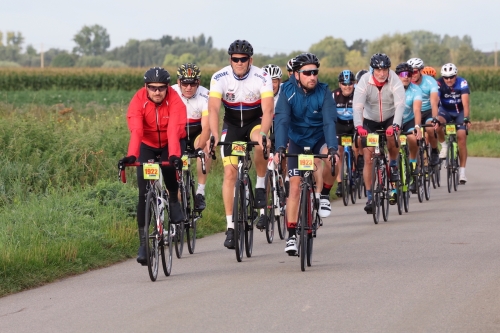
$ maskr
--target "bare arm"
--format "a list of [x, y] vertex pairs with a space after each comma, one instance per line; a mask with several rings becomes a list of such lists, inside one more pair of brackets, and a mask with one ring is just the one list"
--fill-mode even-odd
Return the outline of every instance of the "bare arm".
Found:
[[208, 140], [210, 136], [210, 129], [209, 118], [208, 114], [202, 116], [201, 121], [202, 131], [200, 135], [200, 139], [199, 140], [196, 148], [205, 149], [206, 143]]
[[437, 118], [438, 114], [439, 104], [439, 96], [438, 92], [432, 92], [430, 95], [430, 99], [432, 111], [432, 116], [433, 118]]
[[209, 119], [209, 125], [210, 131], [214, 137], [215, 141], [216, 146], [219, 140], [219, 112], [221, 105], [221, 99], [216, 97], [210, 96], [209, 99], [208, 103]]
[[[265, 133], [269, 133], [272, 123], [274, 111], [274, 98], [272, 97], [266, 97], [261, 99], [261, 105], [263, 114], [261, 122], [261, 132]], [[259, 135], [259, 142], [261, 143], [262, 138]]]

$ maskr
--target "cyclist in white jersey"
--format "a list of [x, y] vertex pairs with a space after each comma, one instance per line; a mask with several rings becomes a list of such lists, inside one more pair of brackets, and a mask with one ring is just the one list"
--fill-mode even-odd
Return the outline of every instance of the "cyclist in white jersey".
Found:
[[261, 68], [271, 77], [272, 81], [273, 90], [274, 98], [274, 106], [276, 106], [276, 103], [278, 99], [281, 85], [282, 71], [280, 67], [276, 65], [272, 64], [268, 64]]
[[[208, 155], [208, 148], [206, 144], [210, 135], [210, 131], [208, 117], [208, 97], [209, 91], [204, 87], [200, 85], [200, 80], [201, 72], [198, 66], [193, 63], [187, 63], [180, 66], [177, 71], [177, 84], [172, 87], [179, 95], [186, 106], [187, 112], [186, 135], [187, 133], [187, 147], [191, 150], [204, 150], [207, 157]], [[205, 188], [207, 177], [202, 171], [201, 161], [197, 158], [197, 173], [198, 185], [195, 198], [195, 210], [201, 211], [205, 209], [206, 205], [205, 200]], [[210, 169], [211, 159], [206, 159], [206, 168], [207, 174]]]
[[[222, 103], [225, 110], [221, 141], [258, 141], [260, 145], [255, 147], [253, 159], [255, 163], [257, 176], [255, 195], [255, 208], [264, 208], [266, 203], [265, 184], [265, 174], [267, 170], [267, 162], [263, 157], [262, 136], [267, 136], [271, 127], [274, 108], [272, 81], [268, 74], [261, 69], [252, 65], [253, 46], [245, 40], [236, 40], [230, 45], [228, 50], [230, 64], [212, 75], [209, 97], [209, 115], [210, 129], [216, 144], [219, 140], [219, 111]], [[230, 156], [230, 147], [224, 146], [221, 150], [224, 168], [224, 177], [222, 189], [227, 225], [226, 239], [223, 245], [230, 249], [234, 249], [234, 224], [232, 216], [234, 192], [234, 186], [237, 175], [237, 156]]]

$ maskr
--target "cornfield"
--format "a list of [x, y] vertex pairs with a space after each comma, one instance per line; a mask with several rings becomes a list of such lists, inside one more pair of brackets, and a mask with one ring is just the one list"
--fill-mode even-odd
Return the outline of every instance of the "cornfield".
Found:
[[[44, 69], [23, 68], [15, 69], [0, 69], [0, 91], [31, 90], [46, 90], [50, 89], [67, 90], [124, 90], [131, 91], [137, 89], [143, 85], [143, 75], [146, 69], [142, 68], [112, 69], [92, 69], [88, 68], [78, 69], [69, 68], [65, 69], [48, 68]], [[500, 69], [483, 67], [477, 68], [459, 69], [459, 75], [468, 81], [472, 91], [500, 91]], [[337, 76], [343, 68], [320, 68], [319, 81], [326, 83], [333, 89], [338, 86]], [[217, 70], [213, 68], [202, 68], [201, 84], [209, 89], [211, 75]], [[176, 68], [167, 68], [172, 76], [172, 84], [176, 82]]]

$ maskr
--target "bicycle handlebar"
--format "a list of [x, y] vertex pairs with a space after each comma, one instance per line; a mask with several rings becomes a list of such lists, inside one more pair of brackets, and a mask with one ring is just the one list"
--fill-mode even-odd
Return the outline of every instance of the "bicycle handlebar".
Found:
[[[122, 164], [118, 166], [119, 172], [118, 176], [122, 183], [126, 183], [126, 177], [125, 168], [128, 167], [138, 167], [143, 165], [144, 163], [139, 162], [136, 162], [132, 163]], [[169, 166], [171, 165], [170, 162], [166, 161], [162, 162], [155, 162], [152, 164], [158, 164], [162, 167], [165, 166]]]
[[[266, 136], [263, 135], [262, 138], [262, 143], [264, 148], [263, 151], [263, 156], [266, 161], [268, 159], [267, 144], [267, 140]], [[246, 143], [246, 147], [250, 147], [257, 146], [259, 145], [259, 142], [255, 141], [247, 141], [249, 142], [244, 142]], [[233, 144], [234, 142], [219, 141], [217, 145], [220, 146], [229, 146]], [[246, 150], [248, 153], [249, 149], [247, 148]]]
[[[287, 157], [297, 157], [300, 155], [305, 155], [303, 154], [296, 154], [287, 153], [283, 154], [280, 154], [279, 159], [278, 168], [278, 172], [281, 173], [282, 171], [281, 162], [281, 158], [282, 156]], [[331, 167], [331, 173], [334, 178], [335, 176], [335, 166], [336, 164], [334, 155], [330, 157]], [[304, 154], [307, 155], [311, 155], [315, 158], [328, 158], [329, 154]]]

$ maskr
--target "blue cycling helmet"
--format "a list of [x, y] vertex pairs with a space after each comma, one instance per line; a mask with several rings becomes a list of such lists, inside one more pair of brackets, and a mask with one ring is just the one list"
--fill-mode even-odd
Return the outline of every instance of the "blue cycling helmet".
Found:
[[353, 72], [349, 70], [343, 70], [339, 75], [338, 77], [339, 83], [346, 83], [344, 84], [354, 83], [355, 81], [355, 76]]

